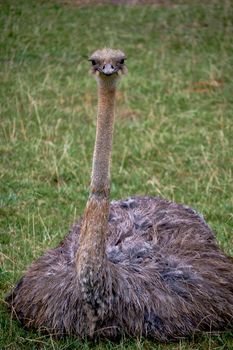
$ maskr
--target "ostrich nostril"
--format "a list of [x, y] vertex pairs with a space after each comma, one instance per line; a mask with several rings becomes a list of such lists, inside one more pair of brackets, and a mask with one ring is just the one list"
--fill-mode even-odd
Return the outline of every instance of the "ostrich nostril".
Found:
[[114, 69], [113, 65], [111, 65], [111, 68]]
[[103, 65], [103, 69], [105, 69], [105, 65]]

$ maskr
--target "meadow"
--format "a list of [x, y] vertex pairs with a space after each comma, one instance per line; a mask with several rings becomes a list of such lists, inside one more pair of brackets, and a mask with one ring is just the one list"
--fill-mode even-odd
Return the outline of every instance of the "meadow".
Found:
[[132, 339], [125, 337], [116, 342], [80, 340], [69, 337], [58, 340], [31, 330], [25, 330], [7, 309], [3, 298], [24, 272], [29, 264], [49, 247], [55, 247], [83, 211], [88, 194], [95, 129], [97, 96], [95, 79], [89, 74], [88, 55], [98, 48], [108, 46], [122, 49], [127, 55], [128, 74], [120, 83], [117, 98], [116, 124], [113, 149], [111, 198], [117, 199], [137, 194], [144, 194], [164, 197], [193, 207], [202, 213], [215, 232], [221, 248], [229, 255], [233, 255], [233, 81], [233, 4], [231, 0], [193, 1], [165, 1], [166, 5], [105, 5], [79, 6], [74, 1], [30, 0], [0, 0], [0, 170], [0, 245], [0, 349], [15, 350], [19, 349], [146, 350], [199, 350], [203, 349], [225, 350], [233, 348], [232, 333], [196, 335], [187, 340], [182, 339], [174, 344], [159, 344], [147, 339]]

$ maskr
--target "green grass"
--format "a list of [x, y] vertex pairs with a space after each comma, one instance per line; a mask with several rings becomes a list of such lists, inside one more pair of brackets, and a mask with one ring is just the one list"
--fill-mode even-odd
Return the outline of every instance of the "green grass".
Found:
[[0, 296], [1, 300], [0, 319], [0, 349], [110, 349], [162, 349], [192, 350], [207, 349], [233, 349], [232, 334], [214, 335], [205, 335], [173, 344], [157, 344], [149, 340], [123, 339], [115, 343], [104, 340], [96, 343], [69, 338], [57, 340], [39, 334], [35, 331], [26, 331], [7, 311], [3, 298], [23, 273], [28, 265], [48, 248], [55, 246], [82, 212], [87, 198], [95, 128], [96, 102], [96, 84], [92, 76], [88, 74], [89, 64], [86, 60], [87, 56], [98, 47], [109, 46], [122, 49], [127, 53], [128, 76], [123, 78], [119, 87], [112, 167], [112, 198], [121, 198], [136, 194], [158, 195], [193, 206], [201, 212], [214, 230], [222, 249], [229, 254], [233, 255], [233, 210], [232, 183], [233, 163], [232, 159], [233, 133], [233, 5], [231, 1], [179, 1], [176, 6], [115, 6], [111, 5], [84, 7], [61, 5], [53, 1], [8, 0], [0, 3], [0, 105], [1, 121], [0, 140], [1, 168], [0, 213], [1, 218], [0, 235], [1, 250], [0, 259]]

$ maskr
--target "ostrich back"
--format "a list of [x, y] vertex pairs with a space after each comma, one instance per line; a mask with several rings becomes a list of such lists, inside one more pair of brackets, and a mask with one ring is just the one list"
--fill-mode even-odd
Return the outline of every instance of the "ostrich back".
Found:
[[80, 222], [76, 224], [57, 248], [48, 251], [29, 267], [25, 275], [7, 298], [9, 304], [18, 318], [27, 326], [34, 326], [58, 334], [74, 334], [80, 337], [91, 335], [99, 335], [113, 337], [123, 334], [150, 336], [161, 341], [189, 335], [199, 331], [223, 330], [232, 327], [233, 315], [233, 261], [221, 252], [216, 243], [213, 233], [200, 214], [188, 207], [158, 198], [142, 197], [135, 197], [120, 201], [113, 201], [110, 206], [109, 229], [106, 246], [106, 260], [110, 273], [107, 278], [111, 279], [111, 291], [108, 295], [107, 306], [101, 315], [96, 312], [91, 325], [86, 306], [82, 298], [82, 293], [75, 263], [76, 253], [79, 247]]

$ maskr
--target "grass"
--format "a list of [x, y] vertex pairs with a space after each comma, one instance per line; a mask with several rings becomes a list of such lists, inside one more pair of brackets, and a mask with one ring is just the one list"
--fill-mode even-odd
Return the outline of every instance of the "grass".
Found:
[[194, 207], [203, 214], [215, 232], [222, 249], [229, 254], [233, 254], [232, 176], [233, 92], [232, 80], [233, 72], [233, 6], [231, 1], [173, 1], [174, 6], [115, 6], [111, 5], [74, 7], [71, 2], [67, 5], [52, 1], [7, 0], [0, 3], [0, 80], [1, 121], [0, 140], [1, 168], [0, 213], [1, 218], [0, 235], [1, 250], [0, 259], [0, 308], [0, 349], [109, 349], [160, 350], [233, 349], [232, 334], [213, 335], [209, 334], [172, 344], [158, 344], [146, 339], [123, 339], [116, 343], [104, 340], [96, 343], [69, 338], [57, 340], [22, 328], [7, 311], [3, 298], [23, 273], [28, 265], [48, 248], [56, 245], [83, 211], [87, 197], [95, 128], [96, 101], [96, 84], [92, 76], [88, 75], [89, 64], [85, 58], [97, 48], [105, 46], [118, 47], [127, 53], [129, 74], [121, 82], [117, 99], [117, 123], [115, 131], [112, 170], [112, 198], [126, 197], [135, 194], [159, 195]]

